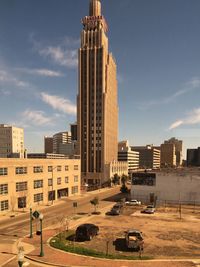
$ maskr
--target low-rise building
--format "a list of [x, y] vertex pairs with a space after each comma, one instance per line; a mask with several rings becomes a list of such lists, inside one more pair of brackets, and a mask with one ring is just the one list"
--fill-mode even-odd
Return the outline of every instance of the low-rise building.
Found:
[[71, 196], [75, 194], [80, 194], [80, 159], [0, 159], [0, 212], [18, 210], [35, 206], [39, 204], [43, 204], [45, 205], [61, 198]]
[[176, 170], [171, 170], [152, 172], [138, 172], [132, 173], [131, 197], [148, 203], [157, 201], [157, 203], [165, 204], [165, 202], [170, 203], [196, 204], [200, 204], [200, 169], [178, 169]]
[[123, 175], [129, 176], [128, 175], [128, 163], [125, 161], [112, 161], [111, 163], [107, 164], [106, 163], [105, 170], [105, 176], [108, 177], [108, 180], [113, 177], [114, 177], [115, 173], [116, 174], [121, 177]]

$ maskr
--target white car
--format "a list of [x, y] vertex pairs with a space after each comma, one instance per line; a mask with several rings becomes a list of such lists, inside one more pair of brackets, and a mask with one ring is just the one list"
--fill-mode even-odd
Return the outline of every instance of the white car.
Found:
[[129, 200], [131, 201], [126, 201], [125, 204], [129, 206], [132, 206], [141, 205], [141, 202], [137, 200]]

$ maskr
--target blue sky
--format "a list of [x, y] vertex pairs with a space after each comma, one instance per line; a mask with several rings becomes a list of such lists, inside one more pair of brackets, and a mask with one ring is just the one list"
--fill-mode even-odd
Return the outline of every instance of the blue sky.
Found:
[[[131, 145], [161, 144], [165, 140], [173, 136], [184, 140], [184, 148], [200, 147], [200, 31], [200, 0], [102, 0], [102, 9], [109, 26], [109, 46], [116, 59], [118, 68], [119, 136], [119, 140], [128, 139]], [[25, 128], [25, 144], [29, 151], [34, 152], [43, 151], [43, 135], [51, 135], [60, 131], [69, 130], [69, 124], [76, 121], [76, 97], [78, 89], [77, 82], [77, 50], [80, 45], [81, 18], [88, 14], [89, 0], [0, 0], [0, 123], [13, 124]]]

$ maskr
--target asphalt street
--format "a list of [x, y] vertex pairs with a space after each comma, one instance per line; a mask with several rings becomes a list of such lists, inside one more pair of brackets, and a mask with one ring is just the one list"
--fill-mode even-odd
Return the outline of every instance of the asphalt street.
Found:
[[[95, 192], [95, 194], [89, 194], [83, 197], [79, 197], [71, 199], [63, 199], [59, 202], [54, 205], [46, 207], [41, 210], [44, 216], [43, 223], [44, 228], [57, 223], [61, 220], [62, 217], [70, 216], [76, 213], [88, 213], [93, 211], [93, 208], [89, 201], [95, 196], [98, 196], [100, 201], [99, 206], [101, 209], [109, 205], [109, 201], [104, 200], [111, 197], [114, 195], [119, 193], [119, 187], [111, 189], [107, 191], [100, 192], [100, 191]], [[1, 244], [6, 243], [4, 244], [11, 245], [18, 240], [18, 239], [27, 235], [30, 233], [30, 216], [28, 212], [15, 218], [9, 218], [6, 220], [0, 221], [0, 238]], [[33, 222], [33, 233], [37, 230], [39, 226], [39, 220], [35, 219]], [[73, 204], [74, 200], [78, 203], [78, 207], [74, 211]]]

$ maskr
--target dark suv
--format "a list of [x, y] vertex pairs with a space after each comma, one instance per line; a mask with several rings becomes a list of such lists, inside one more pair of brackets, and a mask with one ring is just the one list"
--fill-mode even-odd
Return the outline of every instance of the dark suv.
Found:
[[99, 227], [93, 224], [83, 224], [77, 227], [75, 235], [76, 235], [76, 240], [91, 240], [94, 236], [98, 234], [99, 230]]

